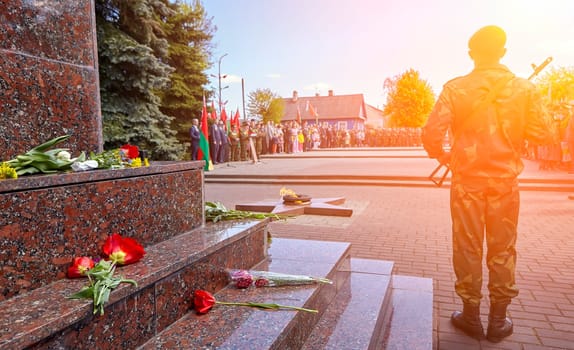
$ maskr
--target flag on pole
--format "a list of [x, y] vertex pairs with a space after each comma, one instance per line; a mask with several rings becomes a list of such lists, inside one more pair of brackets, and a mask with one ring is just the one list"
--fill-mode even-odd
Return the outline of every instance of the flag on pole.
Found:
[[225, 129], [226, 132], [229, 132], [230, 130], [230, 124], [227, 117], [226, 111], [224, 108], [221, 113], [220, 117], [223, 122]]
[[210, 158], [209, 146], [208, 127], [208, 116], [207, 107], [205, 99], [205, 96], [203, 96], [203, 103], [202, 116], [200, 128], [200, 148], [198, 154], [198, 159], [202, 159], [205, 160], [205, 164], [204, 169], [206, 171], [213, 170], [213, 166], [212, 162]]
[[309, 110], [311, 114], [311, 115], [315, 117], [315, 121], [318, 126], [318, 114], [315, 109], [312, 105], [313, 104], [309, 104]]
[[234, 117], [233, 118], [232, 123], [236, 125], [238, 131], [240, 128], [240, 118], [239, 109], [237, 109]]
[[215, 108], [214, 101], [212, 101], [211, 106], [211, 117], [215, 122], [217, 119], [217, 113]]
[[299, 107], [299, 105], [297, 105], [297, 113], [296, 120], [299, 125], [303, 124], [302, 123], [301, 113]]

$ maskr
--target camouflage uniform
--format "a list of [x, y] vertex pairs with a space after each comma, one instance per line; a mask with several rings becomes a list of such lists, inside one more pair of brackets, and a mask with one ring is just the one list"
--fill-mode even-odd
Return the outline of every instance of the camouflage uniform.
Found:
[[[519, 293], [515, 283], [515, 276], [517, 225], [519, 210], [519, 197], [517, 177], [523, 169], [521, 152], [525, 139], [537, 143], [549, 143], [553, 137], [548, 116], [543, 110], [540, 98], [534, 85], [526, 79], [516, 78], [503, 64], [479, 65], [468, 75], [451, 80], [444, 87], [423, 131], [422, 139], [424, 147], [430, 157], [449, 164], [452, 171], [450, 199], [453, 241], [453, 263], [456, 276], [455, 291], [466, 304], [479, 305], [481, 300], [483, 243], [486, 231], [487, 256], [486, 261], [489, 272], [488, 286], [491, 303], [507, 304]], [[492, 101], [477, 108], [490, 89], [505, 78], [507, 82]], [[451, 153], [445, 153], [443, 142], [447, 131], [454, 137]]]

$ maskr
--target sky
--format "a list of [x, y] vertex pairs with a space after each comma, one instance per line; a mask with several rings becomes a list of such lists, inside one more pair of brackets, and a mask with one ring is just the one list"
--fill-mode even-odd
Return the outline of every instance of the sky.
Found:
[[467, 42], [471, 35], [482, 26], [494, 24], [503, 28], [507, 34], [507, 53], [501, 62], [509, 67], [515, 74], [527, 78], [533, 71], [532, 64], [541, 64], [548, 56], [554, 59], [546, 69], [574, 66], [574, 0], [287, 0], [202, 0], [202, 4], [216, 29], [213, 41], [213, 65], [209, 71], [212, 81], [211, 86], [216, 92], [216, 106], [218, 102], [219, 83], [218, 75], [225, 76], [221, 81], [221, 99], [228, 114], [238, 109], [243, 117], [243, 100], [248, 105], [248, 94], [257, 89], [268, 89], [282, 97], [291, 97], [294, 90], [301, 96], [327, 95], [330, 89], [335, 95], [363, 94], [367, 104], [383, 109], [386, 97], [383, 87], [385, 79], [395, 77], [411, 69], [418, 71], [421, 78], [429, 83], [435, 94], [439, 94], [443, 84], [453, 78], [470, 72], [473, 66], [468, 54]]

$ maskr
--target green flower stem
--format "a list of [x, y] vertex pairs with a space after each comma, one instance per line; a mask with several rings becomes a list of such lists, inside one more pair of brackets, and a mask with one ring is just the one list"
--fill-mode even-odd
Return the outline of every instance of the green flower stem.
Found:
[[91, 269], [86, 274], [89, 280], [88, 286], [83, 287], [80, 291], [68, 297], [74, 299], [84, 298], [93, 300], [93, 313], [103, 315], [105, 302], [108, 302], [111, 292], [122, 283], [129, 283], [137, 287], [137, 282], [132, 279], [124, 279], [122, 276], [114, 277], [116, 266], [115, 262], [100, 261]]
[[256, 307], [266, 309], [289, 309], [302, 311], [314, 313], [318, 313], [318, 310], [312, 309], [303, 308], [294, 306], [288, 306], [271, 303], [266, 303], [244, 302], [228, 302], [216, 301], [216, 304], [227, 305], [239, 306], [243, 306]]

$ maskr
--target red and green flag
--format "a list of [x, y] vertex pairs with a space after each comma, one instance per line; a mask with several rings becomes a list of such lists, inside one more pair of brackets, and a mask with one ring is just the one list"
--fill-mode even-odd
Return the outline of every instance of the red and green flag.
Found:
[[198, 154], [198, 159], [202, 159], [205, 160], [205, 165], [204, 170], [206, 171], [213, 170], [213, 164], [210, 158], [209, 146], [208, 127], [208, 115], [206, 102], [204, 95], [203, 102], [202, 117], [200, 131], [200, 148]]

